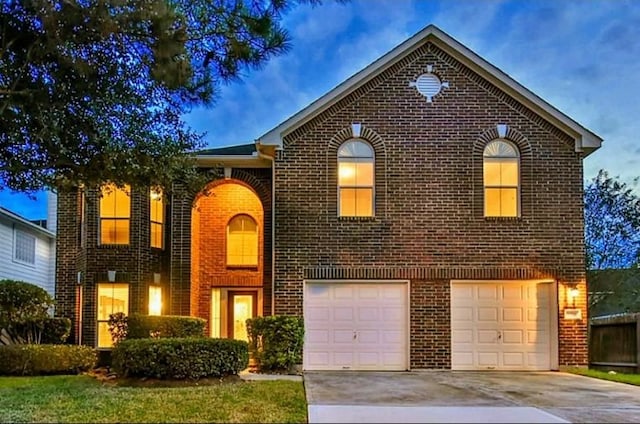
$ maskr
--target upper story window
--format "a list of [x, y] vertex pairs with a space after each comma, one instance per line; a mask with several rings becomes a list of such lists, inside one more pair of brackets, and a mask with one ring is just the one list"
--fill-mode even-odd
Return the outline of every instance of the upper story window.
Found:
[[130, 226], [131, 210], [130, 187], [126, 185], [120, 188], [112, 184], [107, 184], [102, 187], [102, 195], [100, 199], [100, 244], [116, 244], [127, 245], [130, 241]]
[[14, 260], [30, 264], [35, 264], [36, 248], [36, 237], [29, 233], [15, 228], [14, 235]]
[[247, 215], [237, 215], [229, 221], [227, 228], [227, 266], [258, 266], [258, 226], [255, 220]]
[[162, 189], [152, 189], [150, 192], [150, 247], [163, 249], [164, 233], [164, 206]]
[[506, 140], [499, 139], [491, 142], [485, 147], [483, 155], [484, 206], [484, 216], [489, 217], [514, 217], [519, 216], [519, 192], [520, 188], [519, 175], [519, 153], [516, 147]]
[[350, 217], [373, 217], [374, 209], [374, 151], [371, 145], [361, 140], [356, 139], [343, 143], [338, 150], [338, 190], [339, 216]]

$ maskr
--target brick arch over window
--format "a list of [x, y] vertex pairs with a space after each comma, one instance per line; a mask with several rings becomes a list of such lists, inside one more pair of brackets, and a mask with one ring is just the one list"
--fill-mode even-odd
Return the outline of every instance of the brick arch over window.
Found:
[[[484, 196], [483, 173], [483, 155], [485, 147], [492, 141], [499, 139], [503, 139], [512, 143], [518, 148], [520, 159], [519, 169], [520, 175], [520, 217], [525, 219], [532, 216], [534, 212], [534, 208], [533, 197], [535, 188], [533, 185], [533, 157], [531, 144], [527, 138], [517, 130], [507, 125], [500, 124], [486, 130], [477, 137], [473, 144], [472, 159], [473, 176], [472, 181], [473, 186], [472, 193], [472, 208], [474, 217], [484, 218]], [[494, 219], [515, 219], [509, 218], [499, 217]]]
[[241, 169], [237, 169], [233, 168], [231, 176], [231, 179], [224, 179], [222, 178], [209, 182], [192, 200], [193, 205], [196, 205], [199, 198], [205, 190], [210, 190], [219, 185], [231, 182], [241, 184], [254, 192], [260, 200], [265, 211], [271, 210], [271, 193], [270, 188], [265, 186], [262, 182], [249, 172]]
[[[375, 188], [374, 209], [374, 217], [381, 217], [386, 216], [387, 210], [387, 179], [386, 175], [387, 163], [387, 157], [385, 145], [381, 136], [376, 132], [363, 124], [359, 124], [359, 134], [356, 133], [355, 125], [346, 127], [336, 133], [329, 141], [326, 152], [327, 202], [328, 218], [334, 217], [338, 217], [337, 190], [338, 183], [337, 179], [338, 173], [338, 149], [345, 141], [356, 139], [360, 139], [371, 145], [374, 150], [374, 170], [375, 174], [374, 179]], [[364, 219], [373, 219], [369, 217], [364, 218], [358, 217], [344, 217], [340, 219], [351, 219], [355, 220]]]

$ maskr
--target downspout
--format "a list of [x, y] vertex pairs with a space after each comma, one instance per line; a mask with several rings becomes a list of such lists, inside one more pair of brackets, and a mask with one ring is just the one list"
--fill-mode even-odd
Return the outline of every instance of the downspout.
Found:
[[256, 140], [256, 150], [259, 156], [260, 157], [271, 161], [271, 169], [272, 173], [271, 178], [271, 189], [272, 193], [271, 204], [271, 281], [271, 315], [275, 315], [275, 157], [262, 153], [260, 149], [260, 144], [259, 140]]

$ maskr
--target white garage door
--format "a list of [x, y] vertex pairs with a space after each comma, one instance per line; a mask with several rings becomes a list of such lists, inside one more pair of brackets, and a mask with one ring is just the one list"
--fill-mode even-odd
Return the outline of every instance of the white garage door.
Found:
[[408, 354], [408, 334], [407, 283], [357, 283], [346, 281], [342, 282], [309, 282], [305, 284], [304, 306], [305, 338], [303, 367], [307, 370], [406, 370]]
[[551, 370], [551, 283], [511, 281], [509, 282], [453, 282], [451, 288], [452, 370], [476, 370], [485, 369], [508, 370]]

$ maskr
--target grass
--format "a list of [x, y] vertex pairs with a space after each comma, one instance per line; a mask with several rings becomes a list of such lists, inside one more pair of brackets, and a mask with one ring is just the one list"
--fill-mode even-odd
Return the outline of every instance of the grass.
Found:
[[306, 402], [302, 383], [294, 381], [261, 381], [224, 383], [216, 385], [160, 388], [156, 387], [126, 387], [104, 384], [90, 376], [48, 376], [44, 377], [0, 377], [0, 423], [11, 422], [90, 422], [94, 423], [133, 422], [276, 422], [307, 423]]
[[605, 371], [601, 371], [590, 369], [585, 369], [577, 368], [575, 369], [571, 369], [566, 371], [575, 374], [590, 377], [606, 380], [640, 386], [640, 374], [626, 374], [622, 373], [610, 374]]

